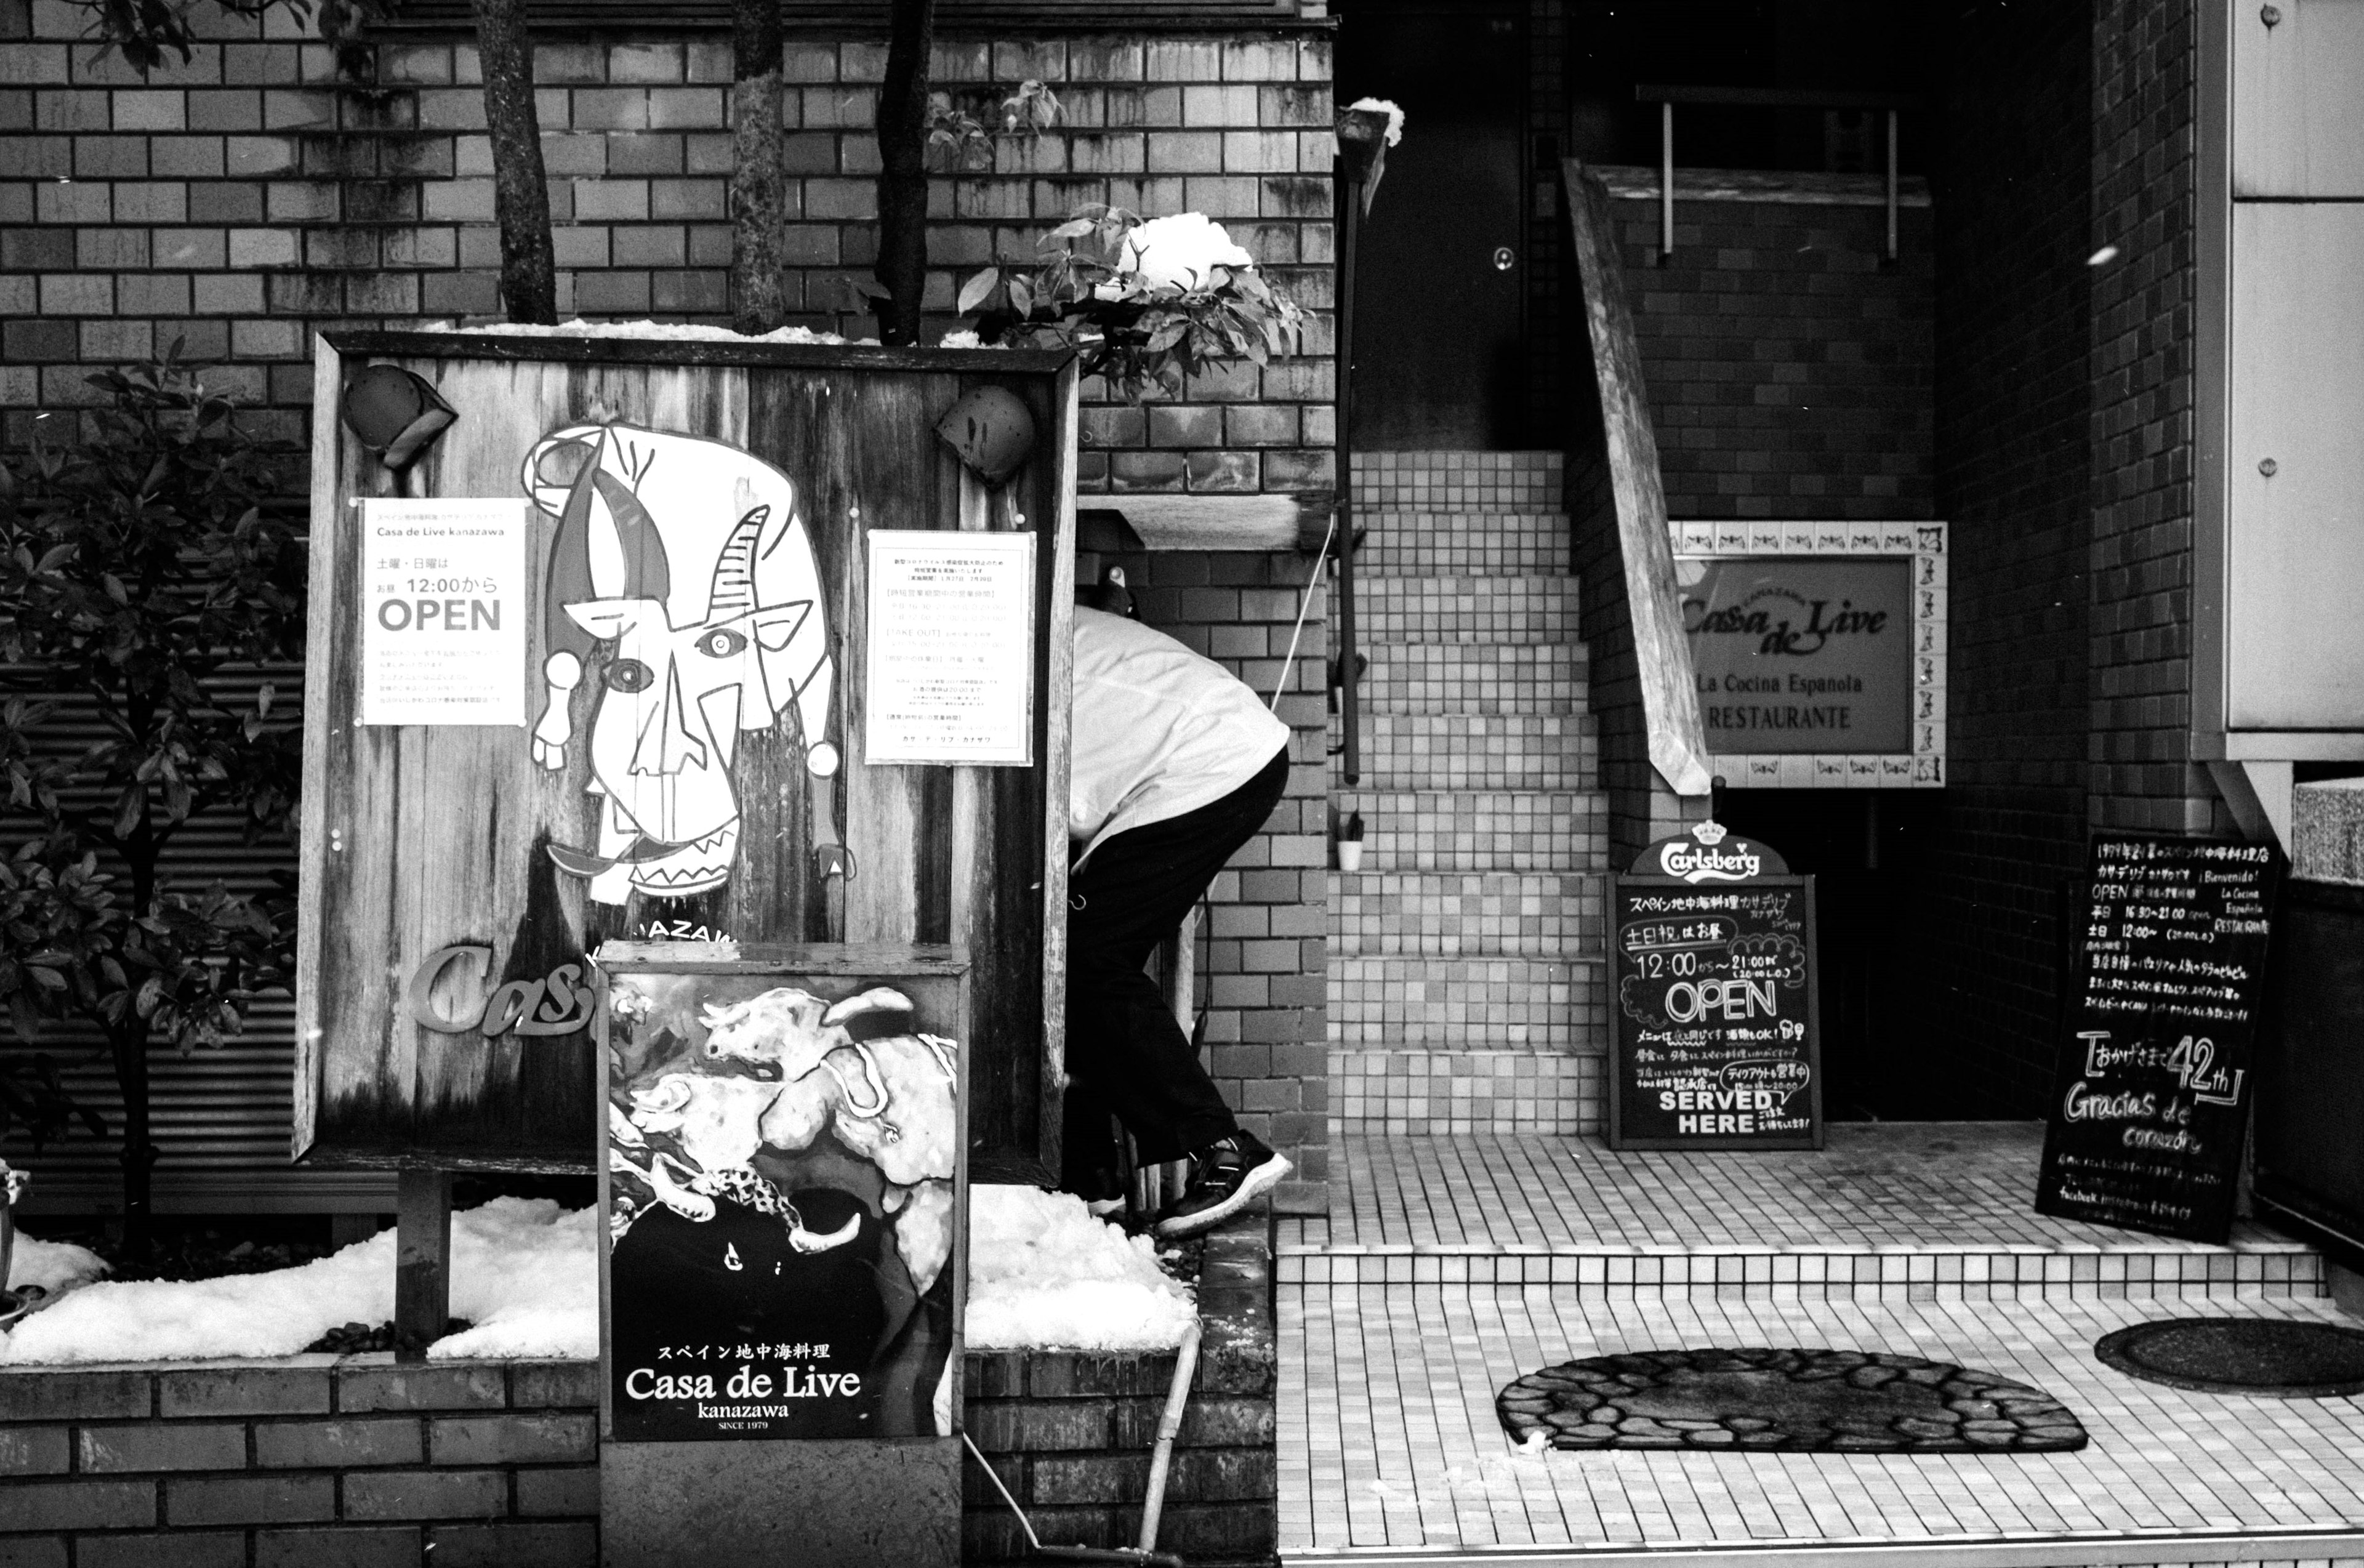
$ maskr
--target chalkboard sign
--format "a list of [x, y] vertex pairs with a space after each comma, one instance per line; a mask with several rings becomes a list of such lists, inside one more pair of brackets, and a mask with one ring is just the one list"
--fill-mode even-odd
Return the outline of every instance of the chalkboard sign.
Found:
[[2251, 1052], [2274, 894], [2282, 868], [2270, 847], [2188, 839], [2108, 836], [2095, 839], [2036, 1199], [2039, 1213], [2219, 1244], [2229, 1235], [2247, 1118]]
[[1609, 1143], [1618, 1149], [1777, 1150], [1823, 1147], [1813, 878], [1789, 874], [1781, 857], [1760, 844], [1731, 837], [1712, 822], [1652, 845], [1612, 885], [1611, 990], [1616, 1009], [1609, 1086]]

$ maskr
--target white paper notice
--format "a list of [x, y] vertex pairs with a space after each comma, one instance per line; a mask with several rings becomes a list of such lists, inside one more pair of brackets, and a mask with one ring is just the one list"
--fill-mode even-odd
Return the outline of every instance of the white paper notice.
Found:
[[864, 757], [868, 763], [1029, 764], [1032, 759], [1035, 536], [1031, 533], [875, 530], [869, 532]]
[[527, 504], [521, 499], [366, 500], [363, 509], [361, 724], [370, 726], [522, 726], [525, 722]]

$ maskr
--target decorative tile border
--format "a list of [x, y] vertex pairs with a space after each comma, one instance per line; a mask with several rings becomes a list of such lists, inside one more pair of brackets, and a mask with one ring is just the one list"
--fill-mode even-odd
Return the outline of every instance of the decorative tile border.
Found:
[[1872, 1299], [1906, 1302], [1953, 1299], [2217, 1297], [2246, 1296], [2316, 1297], [2328, 1294], [2322, 1257], [2314, 1252], [2038, 1251], [2021, 1249], [1887, 1251], [1756, 1248], [1565, 1251], [1490, 1248], [1364, 1248], [1283, 1244], [1275, 1261], [1279, 1283], [1310, 1285], [1550, 1284], [1620, 1298], [1680, 1296], [1732, 1299]]
[[1946, 752], [1947, 524], [1935, 521], [1887, 522], [1687, 520], [1669, 523], [1671, 542], [1677, 560], [1769, 556], [1829, 556], [1909, 559], [1912, 568], [1912, 748], [1910, 753], [1717, 754], [1710, 758], [1710, 768], [1734, 787], [1785, 788], [1885, 788], [1944, 786]]

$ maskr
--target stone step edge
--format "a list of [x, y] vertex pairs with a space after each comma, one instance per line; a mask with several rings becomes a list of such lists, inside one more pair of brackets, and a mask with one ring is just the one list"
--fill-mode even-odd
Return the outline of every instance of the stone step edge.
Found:
[[2364, 1530], [2302, 1526], [2242, 1531], [2179, 1530], [1963, 1535], [1901, 1541], [1891, 1537], [1835, 1536], [1729, 1544], [1677, 1541], [1656, 1547], [1618, 1542], [1596, 1546], [1371, 1548], [1309, 1549], [1282, 1551], [1282, 1568], [2181, 1568], [2185, 1564], [2300, 1562], [2311, 1568], [2364, 1568]]
[[1571, 1258], [1770, 1257], [1938, 1258], [1952, 1256], [2021, 1257], [2168, 1257], [2196, 1259], [2284, 1256], [2321, 1260], [2324, 1254], [2311, 1244], [2292, 1239], [2249, 1238], [2217, 1247], [2173, 1243], [2164, 1237], [2154, 1243], [2092, 1244], [2089, 1243], [1876, 1243], [1871, 1245], [1766, 1243], [1639, 1243], [1619, 1244], [1532, 1243], [1279, 1243], [1274, 1255], [1347, 1257], [1521, 1257]]
[[1460, 965], [1475, 963], [1514, 963], [1531, 965], [1556, 965], [1573, 968], [1590, 969], [1602, 967], [1608, 960], [1606, 951], [1538, 953], [1485, 951], [1428, 954], [1379, 951], [1365, 951], [1341, 948], [1334, 938], [1331, 940], [1328, 951], [1333, 959], [1344, 957], [1382, 962], [1399, 961]]

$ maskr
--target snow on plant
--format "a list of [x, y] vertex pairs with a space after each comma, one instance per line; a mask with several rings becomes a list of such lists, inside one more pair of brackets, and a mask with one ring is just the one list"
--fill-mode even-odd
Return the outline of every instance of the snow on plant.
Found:
[[1147, 221], [1123, 208], [1092, 206], [1081, 209], [1043, 240], [1043, 258], [1031, 266], [991, 266], [967, 280], [957, 301], [962, 315], [976, 314], [981, 340], [1020, 347], [1071, 347], [1081, 350], [1083, 373], [1101, 375], [1128, 400], [1138, 403], [1155, 386], [1178, 395], [1187, 377], [1214, 366], [1247, 361], [1261, 364], [1301, 342], [1303, 312], [1288, 295], [1264, 281], [1252, 256], [1204, 214], [1186, 213]]
[[1347, 106], [1347, 110], [1383, 114], [1388, 117], [1388, 128], [1385, 134], [1386, 146], [1391, 148], [1399, 144], [1405, 119], [1404, 111], [1391, 100], [1366, 96]]

